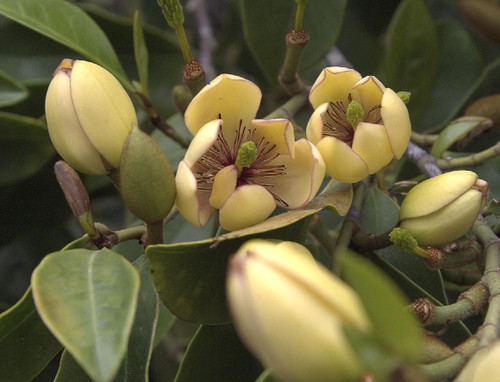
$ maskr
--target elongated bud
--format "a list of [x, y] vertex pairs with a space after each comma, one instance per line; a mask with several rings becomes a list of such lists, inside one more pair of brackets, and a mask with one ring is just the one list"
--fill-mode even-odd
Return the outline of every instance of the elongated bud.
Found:
[[174, 204], [175, 198], [175, 184], [174, 175], [167, 159], [155, 141], [136, 126], [134, 126], [127, 139], [123, 151], [119, 172], [119, 187], [124, 203], [133, 214], [147, 223], [154, 223], [161, 222], [166, 216]]
[[453, 171], [426, 180], [411, 189], [403, 201], [400, 211], [400, 227], [406, 229], [417, 241], [421, 245], [443, 245], [455, 240], [466, 233], [471, 227], [483, 207], [488, 195], [489, 186], [487, 182], [481, 179], [472, 171]]
[[137, 124], [137, 120], [134, 107], [129, 97], [124, 89], [113, 75], [100, 66], [86, 61], [64, 59], [56, 70], [47, 92], [45, 105], [48, 128], [50, 137], [56, 149], [63, 159], [76, 169], [84, 173], [94, 175], [102, 175], [119, 166], [122, 149], [133, 124]]
[[333, 276], [325, 269], [318, 265], [305, 247], [291, 242], [276, 243], [263, 240], [252, 240], [245, 243], [230, 261], [227, 280], [228, 300], [238, 334], [246, 345], [266, 367], [272, 368], [274, 374], [284, 381], [300, 381], [329, 382], [359, 380], [362, 370], [361, 360], [354, 351], [344, 334], [343, 327], [349, 327], [365, 332], [371, 327], [359, 298], [349, 286]]

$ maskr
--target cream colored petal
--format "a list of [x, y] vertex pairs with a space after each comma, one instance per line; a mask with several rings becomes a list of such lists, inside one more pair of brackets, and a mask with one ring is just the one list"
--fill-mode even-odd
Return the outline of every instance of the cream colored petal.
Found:
[[413, 187], [402, 202], [400, 212], [400, 220], [428, 215], [440, 209], [444, 206], [449, 204], [469, 190], [475, 183], [478, 178], [477, 174], [471, 171], [462, 170], [445, 173], [440, 175], [426, 180]]
[[386, 88], [376, 77], [372, 76], [366, 76], [353, 86], [357, 90], [358, 96], [358, 100], [364, 108], [365, 113], [368, 113], [372, 107], [377, 106], [381, 104], [382, 97]]
[[194, 175], [185, 161], [181, 161], [178, 166], [175, 180], [176, 182], [176, 205], [180, 213], [187, 221], [196, 226], [200, 227], [205, 225], [211, 216], [215, 209], [210, 205], [208, 200], [210, 195], [209, 191], [201, 191], [197, 189], [197, 183]]
[[294, 133], [292, 124], [287, 119], [275, 119], [271, 120], [253, 120], [251, 123], [251, 130], [255, 129], [254, 137], [253, 141], [257, 143], [262, 139], [262, 148], [267, 142], [269, 147], [276, 145], [274, 152], [281, 154], [288, 155], [292, 157], [294, 156]]
[[387, 165], [394, 158], [384, 126], [380, 125], [362, 122], [358, 124], [355, 131], [352, 149], [355, 152], [364, 160], [368, 168], [368, 173], [371, 174], [376, 172]]
[[254, 83], [238, 76], [226, 74], [221, 74], [204, 87], [193, 99], [186, 110], [184, 117], [186, 125], [191, 134], [195, 135], [202, 126], [208, 122], [215, 119], [223, 119], [225, 126], [237, 129], [241, 119], [244, 126], [249, 126], [250, 122], [255, 116], [259, 107], [261, 98], [261, 91]]
[[334, 102], [341, 101], [346, 107], [348, 103], [348, 93], [357, 93], [352, 87], [361, 79], [361, 75], [356, 71], [352, 69], [340, 67], [328, 67], [322, 71], [312, 87], [309, 95], [309, 99], [314, 109], [326, 102]]
[[228, 231], [232, 231], [245, 228], [264, 221], [273, 212], [276, 207], [275, 201], [272, 195], [263, 187], [259, 185], [244, 185], [237, 188], [226, 201], [220, 211], [219, 217], [221, 226]]
[[428, 215], [415, 218], [406, 219], [401, 222], [400, 227], [408, 230], [421, 246], [443, 245], [455, 240], [465, 234], [471, 227], [479, 214], [482, 204], [482, 193], [477, 190], [469, 190], [451, 203], [440, 209]]
[[296, 156], [294, 160], [288, 157], [279, 158], [278, 161], [286, 166], [286, 175], [263, 179], [262, 181], [272, 185], [268, 188], [287, 204], [276, 203], [286, 208], [297, 208], [301, 207], [310, 201], [316, 194], [323, 181], [325, 173], [325, 164], [318, 150], [312, 143], [305, 139], [301, 139], [294, 143]]
[[236, 187], [238, 178], [238, 170], [235, 165], [231, 165], [225, 167], [218, 172], [214, 178], [211, 195], [210, 196], [209, 203], [215, 208], [220, 209], [223, 205], [229, 196], [232, 194]]
[[204, 125], [199, 131], [197, 135], [193, 137], [193, 138], [185, 154], [184, 160], [187, 164], [190, 168], [214, 145], [217, 140], [220, 125], [222, 124], [222, 120], [213, 120]]
[[354, 183], [359, 181], [368, 175], [368, 167], [362, 158], [351, 149], [347, 144], [332, 137], [325, 137], [316, 145], [322, 156], [325, 162], [327, 175], [343, 183]]
[[314, 111], [309, 120], [306, 129], [306, 133], [307, 139], [316, 145], [323, 137], [323, 132], [324, 122], [323, 115], [327, 112], [329, 105], [328, 103], [324, 103], [317, 107]]
[[102, 67], [89, 62], [76, 60], [71, 71], [71, 95], [78, 118], [87, 136], [94, 146], [113, 167], [118, 168], [120, 163], [121, 154], [126, 139], [134, 124], [138, 125], [135, 109], [129, 96], [116, 78]]
[[411, 132], [411, 124], [407, 107], [397, 94], [391, 89], [386, 89], [382, 98], [381, 105], [381, 114], [384, 126], [386, 128], [392, 150], [396, 159], [400, 159], [404, 153], [409, 143]]
[[48, 129], [51, 140], [57, 151], [63, 159], [76, 169], [84, 173], [92, 175], [103, 175], [109, 172], [104, 165], [100, 154], [86, 136], [74, 109], [70, 93], [70, 78], [66, 72], [59, 71], [52, 80], [47, 91], [45, 109]]

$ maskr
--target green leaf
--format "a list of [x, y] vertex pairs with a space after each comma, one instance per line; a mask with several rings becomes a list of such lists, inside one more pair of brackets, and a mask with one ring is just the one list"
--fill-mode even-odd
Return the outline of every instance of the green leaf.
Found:
[[414, 124], [414, 130], [423, 131], [435, 130], [436, 126], [441, 127], [445, 121], [456, 117], [456, 106], [467, 93], [481, 73], [483, 65], [481, 57], [473, 43], [472, 38], [457, 22], [447, 20], [436, 23], [439, 36], [439, 60], [437, 73], [427, 105], [418, 124]]
[[148, 51], [144, 37], [139, 11], [136, 11], [134, 15], [133, 33], [134, 39], [134, 51], [136, 63], [140, 81], [141, 87], [142, 92], [147, 95], [148, 93]]
[[385, 85], [397, 91], [408, 91], [412, 93], [410, 102], [408, 106], [412, 123], [417, 124], [419, 118], [427, 105], [438, 68], [439, 52], [439, 44], [437, 30], [422, 0], [403, 0], [397, 8], [387, 32], [387, 46], [385, 54], [383, 71], [385, 78]]
[[0, 107], [10, 106], [19, 102], [23, 100], [28, 97], [28, 89], [22, 84], [18, 82], [9, 76], [5, 72], [0, 71]]
[[[393, 247], [388, 248], [376, 251], [383, 259], [394, 266], [430, 294], [443, 303], [447, 302], [441, 275], [439, 271], [427, 268], [421, 258], [413, 254], [402, 252]], [[370, 188], [363, 204], [361, 212], [361, 225], [364, 230], [371, 233], [380, 234], [393, 228], [398, 221], [399, 207], [386, 193], [377, 188]]]
[[454, 121], [450, 124], [440, 133], [438, 138], [434, 143], [430, 152], [434, 157], [441, 158], [447, 149], [455, 143], [461, 141], [469, 135], [474, 133], [475, 130], [483, 129], [484, 125], [491, 127], [491, 122], [489, 119], [480, 117], [463, 117]]
[[392, 354], [401, 356], [405, 360], [409, 362], [417, 362], [420, 358], [422, 333], [416, 317], [407, 308], [408, 303], [403, 295], [393, 282], [380, 270], [368, 261], [353, 253], [349, 252], [342, 257], [342, 276], [359, 295], [374, 327], [374, 335]]
[[61, 350], [61, 345], [54, 337], [46, 327], [40, 318], [35, 308], [30, 288], [23, 297], [23, 298], [7, 311], [0, 314], [0, 380], [12, 382], [28, 382], [35, 378], [49, 362]]
[[64, 350], [61, 357], [58, 371], [54, 380], [54, 382], [93, 382], [78, 364], [67, 350]]
[[214, 326], [202, 325], [196, 333], [188, 347], [174, 382], [210, 381], [225, 382], [253, 382], [258, 377], [262, 370], [262, 368], [258, 362], [244, 347], [238, 338], [234, 329], [233, 325], [218, 325]]
[[1, 14], [58, 42], [81, 54], [85, 57], [104, 67], [116, 76], [129, 91], [134, 89], [126, 76], [110, 43], [106, 36], [93, 20], [83, 11], [71, 3], [60, 0], [46, 0], [42, 1], [32, 0], [3, 0], [0, 4], [0, 14]]
[[4, 112], [0, 112], [0, 186], [4, 186], [18, 182], [35, 174], [51, 160], [55, 153], [49, 138], [48, 132], [45, 125], [42, 121], [32, 118]]
[[255, 382], [281, 382], [281, 380], [276, 377], [276, 376], [272, 374], [272, 370], [270, 369], [266, 369], [259, 377]]
[[127, 354], [117, 375], [114, 379], [114, 382], [125, 382], [129, 381], [138, 382], [148, 382], [148, 368], [152, 352], [161, 301], [159, 299], [155, 290], [151, 276], [150, 265], [148, 259], [142, 254], [133, 264], [139, 272], [141, 285], [139, 294], [137, 310], [132, 330], [129, 341]]
[[[241, 14], [245, 39], [254, 57], [262, 71], [271, 83], [277, 83], [278, 76], [285, 54], [286, 47], [285, 38], [287, 34], [293, 27], [296, 6], [295, 2], [288, 0], [240, 0]], [[340, 32], [346, 0], [314, 0], [307, 4], [304, 20], [304, 27], [309, 35], [309, 42], [304, 51], [301, 63], [301, 70], [309, 68], [319, 62], [334, 45]]]
[[98, 382], [109, 382], [114, 377], [127, 350], [128, 339], [131, 331], [136, 310], [139, 287], [139, 276], [134, 267], [118, 254], [107, 249], [92, 251], [84, 249], [75, 249], [66, 251], [53, 253], [45, 257], [33, 273], [32, 278], [33, 297], [40, 316], [52, 333], [66, 348], [88, 375]]

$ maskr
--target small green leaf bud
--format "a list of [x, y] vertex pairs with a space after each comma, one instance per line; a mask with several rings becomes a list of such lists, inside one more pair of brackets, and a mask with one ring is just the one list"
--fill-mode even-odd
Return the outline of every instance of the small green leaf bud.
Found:
[[389, 235], [391, 241], [397, 249], [410, 253], [417, 252], [418, 244], [414, 237], [406, 230], [398, 227], [393, 229]]
[[174, 28], [183, 24], [184, 20], [183, 8], [179, 0], [158, 0], [158, 3], [162, 10], [162, 12], [167, 22], [170, 27]]
[[161, 222], [166, 216], [174, 204], [175, 198], [175, 186], [174, 175], [167, 159], [155, 141], [136, 126], [134, 126], [125, 143], [119, 170], [119, 187], [124, 203], [133, 214], [147, 223], [154, 223]]
[[237, 154], [236, 163], [235, 163], [238, 169], [240, 173], [244, 168], [248, 168], [254, 163], [258, 156], [258, 149], [256, 145], [253, 141], [248, 141], [243, 143], [239, 149]]
[[347, 120], [352, 127], [355, 129], [359, 122], [363, 121], [365, 115], [364, 110], [361, 104], [354, 100], [349, 103], [349, 104], [346, 111]]
[[407, 104], [410, 102], [411, 96], [411, 92], [405, 91], [400, 91], [396, 93], [406, 105]]

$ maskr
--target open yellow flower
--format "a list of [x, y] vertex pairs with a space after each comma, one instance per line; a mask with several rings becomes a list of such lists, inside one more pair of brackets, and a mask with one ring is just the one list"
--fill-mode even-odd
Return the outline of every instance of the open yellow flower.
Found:
[[393, 158], [400, 159], [407, 147], [411, 131], [411, 126], [408, 111], [404, 103], [394, 91], [387, 88], [374, 76], [362, 77], [356, 70], [340, 67], [328, 67], [323, 70], [311, 89], [309, 100], [315, 110], [310, 119], [307, 128], [307, 137], [318, 149], [324, 158], [328, 175], [344, 183], [354, 183], [386, 166]]
[[176, 176], [177, 195], [176, 204], [181, 214], [191, 223], [197, 226], [204, 226], [216, 208], [220, 210], [219, 218], [221, 226], [228, 230], [242, 229], [265, 220], [275, 209], [277, 205], [287, 208], [299, 208], [312, 199], [318, 190], [324, 177], [325, 165], [317, 149], [305, 139], [294, 142], [293, 126], [286, 119], [264, 120], [254, 120], [262, 95], [257, 86], [248, 80], [232, 75], [222, 74], [200, 91], [187, 108], [185, 115], [186, 126], [194, 136], [183, 160], [179, 164]]

